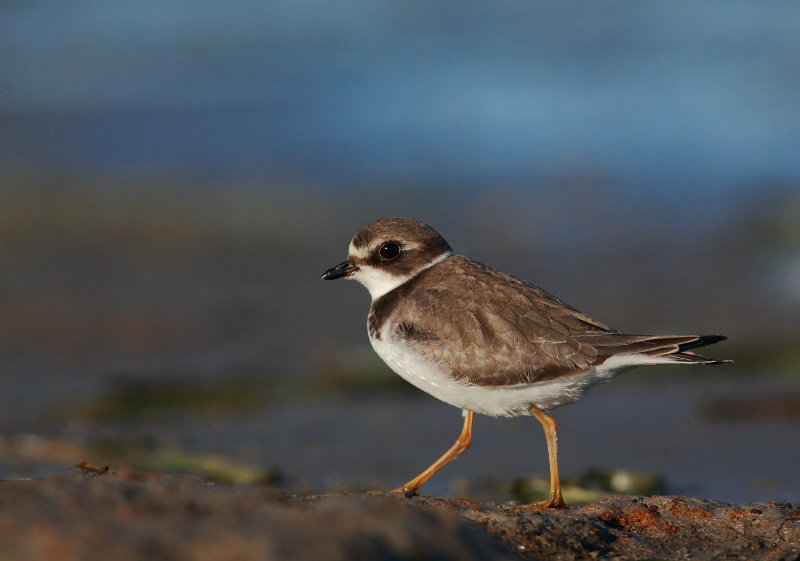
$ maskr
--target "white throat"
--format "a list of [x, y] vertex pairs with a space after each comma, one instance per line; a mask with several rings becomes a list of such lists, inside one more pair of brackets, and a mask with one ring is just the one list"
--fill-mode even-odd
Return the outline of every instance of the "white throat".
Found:
[[373, 302], [382, 296], [400, 286], [417, 275], [424, 270], [442, 261], [452, 255], [453, 251], [446, 251], [412, 274], [399, 276], [386, 271], [369, 266], [361, 266], [359, 270], [352, 274], [349, 278], [356, 280], [366, 287], [369, 292]]

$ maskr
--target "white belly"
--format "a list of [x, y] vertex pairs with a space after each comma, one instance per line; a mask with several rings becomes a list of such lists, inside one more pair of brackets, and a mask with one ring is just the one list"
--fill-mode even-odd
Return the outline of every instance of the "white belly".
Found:
[[370, 338], [373, 348], [389, 367], [407, 381], [440, 400], [459, 408], [492, 416], [516, 416], [529, 414], [530, 405], [546, 410], [577, 401], [589, 387], [609, 380], [622, 371], [632, 367], [593, 369], [584, 373], [536, 383], [501, 387], [472, 385], [452, 378], [437, 364], [428, 360], [401, 341], [384, 341]]

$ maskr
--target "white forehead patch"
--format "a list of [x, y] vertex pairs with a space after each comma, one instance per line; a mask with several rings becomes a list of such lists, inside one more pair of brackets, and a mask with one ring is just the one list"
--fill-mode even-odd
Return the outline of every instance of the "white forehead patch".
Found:
[[348, 255], [350, 257], [355, 257], [363, 259], [366, 259], [370, 252], [369, 247], [356, 248], [351, 240], [351, 243], [349, 244]]

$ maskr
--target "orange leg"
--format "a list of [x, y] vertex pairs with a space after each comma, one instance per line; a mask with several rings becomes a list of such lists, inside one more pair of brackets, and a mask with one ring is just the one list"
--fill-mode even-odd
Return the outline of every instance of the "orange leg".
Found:
[[549, 498], [545, 501], [530, 505], [533, 509], [556, 508], [565, 508], [566, 506], [562, 496], [560, 482], [558, 463], [557, 430], [557, 426], [555, 420], [535, 406], [531, 406], [529, 411], [541, 424], [544, 430], [547, 444], [550, 470], [550, 483]]
[[401, 487], [393, 490], [393, 492], [402, 492], [408, 497], [412, 497], [423, 484], [443, 467], [459, 456], [471, 445], [472, 435], [473, 412], [465, 411], [465, 415], [464, 424], [461, 433], [456, 441], [446, 453], [419, 475]]

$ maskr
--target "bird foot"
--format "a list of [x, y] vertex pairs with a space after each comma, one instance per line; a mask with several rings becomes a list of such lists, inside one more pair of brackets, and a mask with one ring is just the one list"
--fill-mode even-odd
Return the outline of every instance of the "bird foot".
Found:
[[552, 498], [549, 499], [519, 506], [519, 511], [534, 512], [542, 511], [548, 509], [565, 509], [570, 507], [564, 502], [562, 497]]
[[408, 499], [409, 499], [417, 495], [417, 489], [410, 489], [406, 487], [400, 487], [391, 490], [388, 492], [395, 493], [401, 493]]

